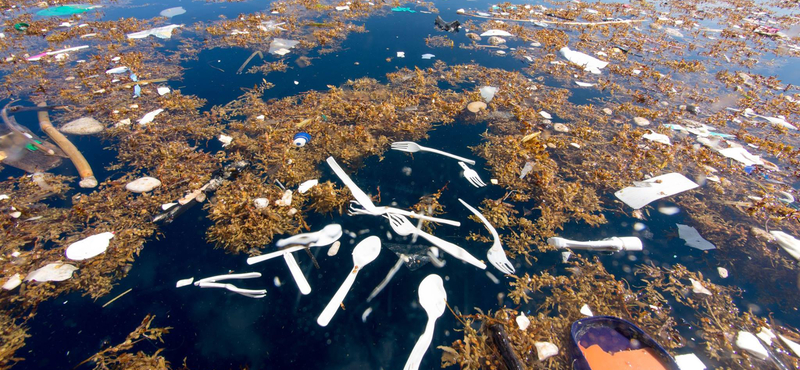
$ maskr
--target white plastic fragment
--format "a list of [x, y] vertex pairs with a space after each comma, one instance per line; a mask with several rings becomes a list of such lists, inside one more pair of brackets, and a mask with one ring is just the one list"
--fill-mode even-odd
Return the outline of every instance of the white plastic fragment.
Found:
[[368, 307], [362, 314], [361, 319], [362, 319], [362, 323], [365, 323], [368, 317], [371, 313], [373, 310], [373, 308], [372, 307]]
[[195, 279], [192, 277], [189, 278], [183, 279], [177, 281], [176, 284], [176, 288], [180, 288], [182, 287], [191, 285]]
[[656, 133], [652, 131], [651, 132], [642, 136], [645, 139], [667, 145], [671, 145], [671, 143], [670, 139], [667, 135]]
[[729, 274], [728, 270], [722, 267], [717, 267], [717, 269], [718, 273], [721, 278], [726, 278], [730, 275]]
[[716, 249], [715, 245], [703, 238], [695, 228], [687, 225], [677, 224], [678, 227], [679, 237], [685, 241], [687, 245], [693, 248], [704, 250], [711, 250]]
[[698, 294], [712, 295], [713, 294], [698, 281], [690, 278], [691, 283], [692, 285], [692, 289], [693, 293]]
[[304, 194], [308, 191], [313, 187], [317, 185], [318, 185], [319, 181], [316, 179], [311, 179], [313, 180], [308, 180], [302, 183], [298, 186], [298, 192], [302, 194]]
[[484, 86], [480, 88], [480, 92], [481, 96], [487, 103], [491, 101], [498, 90], [498, 88], [497, 87], [489, 86]]
[[102, 123], [91, 117], [83, 117], [69, 122], [60, 127], [59, 130], [64, 133], [78, 135], [89, 135], [97, 133], [102, 132], [105, 128]]
[[581, 87], [592, 87], [596, 85], [597, 84], [592, 83], [588, 83], [579, 81], [575, 81], [576, 84]]
[[764, 327], [761, 327], [761, 330], [755, 335], [769, 345], [772, 345], [772, 341], [777, 339], [777, 336], [770, 330]]
[[342, 11], [349, 10], [350, 8], [350, 7], [346, 5], [344, 6], [336, 6], [335, 9], [337, 11]]
[[571, 256], [572, 252], [570, 251], [562, 251], [561, 253], [562, 259], [562, 263], [564, 263], [568, 262], [568, 261]]
[[9, 199], [9, 196], [6, 194], [0, 194], [0, 200], [4, 200]]
[[434, 58], [435, 56], [434, 54], [426, 53], [421, 56], [422, 59], [428, 60]]
[[161, 205], [161, 209], [164, 211], [168, 210], [169, 209], [178, 204], [173, 202], [171, 203], [166, 203]]
[[493, 29], [480, 34], [481, 37], [499, 36], [504, 37], [513, 37], [513, 34], [503, 30]]
[[222, 147], [226, 147], [230, 145], [232, 143], [232, 139], [233, 139], [231, 136], [223, 134], [220, 134], [218, 138], [218, 140], [222, 143]]
[[19, 273], [16, 273], [10, 277], [1, 287], [5, 290], [12, 290], [21, 284], [22, 281]]
[[557, 355], [559, 351], [558, 347], [554, 344], [549, 342], [535, 342], [534, 344], [536, 348], [538, 359], [542, 361], [550, 357]]
[[495, 284], [499, 284], [500, 282], [500, 280], [494, 275], [489, 271], [487, 269], [485, 272], [488, 278]]
[[527, 175], [529, 173], [533, 170], [533, 162], [527, 161], [529, 162], [526, 162], [522, 169], [519, 177], [520, 179], [524, 179]]
[[585, 304], [581, 307], [580, 312], [582, 315], [590, 317], [594, 315], [588, 304]]
[[529, 319], [523, 314], [525, 313], [520, 313], [515, 319], [515, 320], [518, 325], [520, 330], [524, 331], [528, 328], [531, 323]]
[[793, 257], [798, 260], [800, 260], [800, 240], [799, 240], [793, 236], [782, 231], [773, 230], [769, 233], [775, 237], [776, 242], [788, 253]]
[[161, 184], [160, 180], [150, 177], [144, 176], [125, 185], [126, 189], [132, 192], [137, 193], [143, 193], [148, 192], [160, 186]]
[[172, 7], [174, 8], [169, 8], [161, 11], [159, 16], [169, 17], [169, 18], [186, 13], [186, 10], [182, 7]]
[[405, 58], [405, 53], [401, 51], [398, 51], [396, 54], [397, 57], [400, 58]]
[[114, 235], [112, 232], [104, 232], [102, 233], [93, 235], [71, 244], [66, 249], [65, 254], [68, 259], [73, 260], [83, 260], [91, 258], [103, 253], [107, 248]]
[[145, 125], [150, 123], [154, 120], [156, 116], [164, 111], [164, 109], [157, 109], [152, 111], [145, 114], [142, 118], [137, 121], [140, 125]]
[[47, 282], [48, 281], [63, 281], [71, 278], [74, 271], [78, 269], [76, 266], [59, 262], [55, 263], [51, 263], [29, 273], [24, 280], [29, 281]]
[[172, 31], [177, 28], [183, 27], [183, 24], [179, 25], [171, 24], [170, 25], [159, 27], [137, 32], [133, 33], [127, 34], [127, 39], [140, 39], [145, 38], [152, 35], [158, 38], [165, 39], [170, 39], [172, 35]]
[[565, 46], [559, 50], [561, 55], [570, 62], [575, 64], [584, 68], [584, 70], [594, 74], [601, 74], [600, 69], [605, 68], [609, 62], [603, 61], [581, 52], [571, 50], [570, 48]]
[[109, 69], [104, 72], [107, 74], [115, 74], [127, 72], [129, 70], [128, 67], [124, 66], [119, 66], [121, 67], [117, 67]]
[[161, 96], [162, 96], [169, 93], [170, 91], [169, 87], [162, 86], [157, 88], [157, 93]]
[[762, 360], [769, 358], [769, 354], [766, 349], [761, 343], [756, 336], [751, 333], [744, 331], [739, 331], [736, 340], [736, 346], [746, 351], [752, 355]]
[[341, 242], [337, 240], [337, 241], [334, 242], [328, 250], [327, 253], [328, 256], [335, 256], [338, 252], [341, 245]]
[[273, 54], [282, 55], [288, 54], [292, 48], [299, 44], [299, 41], [290, 40], [286, 39], [279, 38], [275, 38], [270, 44], [269, 53]]
[[615, 196], [629, 206], [635, 209], [639, 209], [656, 200], [680, 193], [700, 186], [681, 174], [677, 173], [670, 173], [639, 182], [635, 182], [633, 187], [628, 187], [615, 192]]
[[257, 198], [252, 202], [254, 202], [254, 206], [258, 209], [262, 209], [266, 208], [269, 204], [269, 200], [266, 198]]
[[677, 364], [680, 370], [703, 370], [708, 369], [697, 356], [692, 353], [688, 354], [678, 355], [674, 357], [675, 361]]
[[277, 206], [285, 207], [286, 206], [290, 206], [292, 201], [292, 190], [286, 190], [283, 195], [281, 199], [275, 201], [274, 204]]
[[659, 213], [670, 216], [680, 213], [680, 209], [679, 207], [671, 206], [664, 206], [658, 208]]
[[539, 114], [544, 118], [550, 120], [548, 119], [552, 119], [552, 115], [545, 111], [540, 111]]
[[796, 356], [800, 357], [800, 344], [796, 343], [797, 342], [792, 341], [784, 336], [779, 334], [778, 336], [781, 340], [795, 355]]
[[755, 165], [763, 165], [764, 163], [759, 156], [754, 155], [748, 152], [745, 148], [741, 147], [732, 147], [720, 150], [719, 149], [719, 153], [724, 156], [732, 159], [741, 163], [746, 166]]
[[634, 117], [633, 120], [636, 125], [641, 127], [650, 125], [650, 121], [647, 119], [643, 117], [637, 116], [638, 117]]

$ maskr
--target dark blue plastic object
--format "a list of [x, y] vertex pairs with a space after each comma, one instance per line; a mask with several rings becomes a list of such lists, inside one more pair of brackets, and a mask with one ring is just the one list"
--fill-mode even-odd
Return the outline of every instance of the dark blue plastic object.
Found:
[[658, 355], [663, 365], [668, 369], [680, 370], [674, 359], [664, 348], [638, 327], [632, 323], [620, 318], [609, 316], [595, 316], [579, 320], [573, 323], [571, 330], [573, 365], [573, 370], [592, 370], [579, 347], [579, 342], [586, 348], [597, 343], [605, 352], [616, 352], [624, 350], [644, 348], [650, 348]]

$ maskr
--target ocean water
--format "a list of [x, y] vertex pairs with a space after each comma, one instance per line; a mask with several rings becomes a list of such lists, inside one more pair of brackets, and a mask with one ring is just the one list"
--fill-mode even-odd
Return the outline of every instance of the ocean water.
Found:
[[[392, 233], [384, 219], [366, 216], [315, 216], [308, 220], [314, 231], [331, 222], [359, 235], [355, 238], [343, 235], [341, 251], [334, 257], [325, 256], [326, 248], [311, 249], [321, 266], [317, 270], [304, 252], [294, 253], [314, 290], [308, 296], [300, 295], [284, 263], [277, 259], [247, 267], [243, 256], [232, 256], [206, 242], [204, 232], [211, 225], [200, 206], [196, 206], [161, 229], [163, 237], [148, 241], [130, 272], [109, 295], [95, 301], [76, 292], [42, 303], [35, 317], [27, 322], [31, 336], [16, 356], [25, 358], [14, 369], [72, 368], [101, 349], [122, 341], [146, 314], [156, 314], [155, 326], [172, 326], [165, 343], [143, 343], [136, 347], [148, 351], [164, 347], [163, 355], [176, 367], [185, 359], [192, 369], [295, 369], [400, 369], [425, 326], [426, 314], [417, 301], [417, 286], [426, 275], [436, 273], [443, 277], [450, 307], [463, 313], [473, 312], [473, 306], [487, 311], [506, 305], [527, 313], [536, 311], [537, 302], [519, 306], [499, 295], [508, 293], [503, 275], [491, 266], [486, 269], [502, 281], [495, 285], [484, 272], [451, 258], [442, 269], [427, 264], [415, 272], [403, 267], [383, 292], [370, 303], [364, 301], [398, 259], [386, 248], [375, 261], [363, 269], [329, 327], [318, 327], [316, 318], [352, 267], [350, 249], [367, 235], [379, 235], [385, 242], [404, 243], [409, 241]], [[456, 48], [427, 48], [424, 40], [426, 36], [446, 34], [432, 27], [436, 14], [417, 13], [392, 13], [356, 21], [365, 25], [368, 33], [350, 33], [337, 52], [320, 56], [316, 50], [304, 50], [301, 54], [313, 58], [311, 66], [270, 74], [267, 79], [276, 86], [266, 91], [264, 99], [281, 98], [344, 83], [348, 80], [367, 76], [386, 83], [386, 74], [401, 68], [428, 67], [438, 59], [448, 64], [476, 63], [487, 67], [518, 71], [527, 65], [512, 57], [498, 57], [485, 51], [460, 49], [464, 31], [450, 36], [456, 40]], [[469, 231], [482, 232], [482, 226], [466, 218], [471, 214], [458, 203], [458, 197], [477, 207], [483, 199], [498, 199], [505, 193], [500, 187], [473, 188], [463, 179], [455, 162], [421, 153], [413, 156], [390, 150], [382, 160], [370, 158], [351, 177], [363, 189], [372, 195], [380, 191], [383, 205], [396, 202], [398, 208], [408, 208], [422, 197], [448, 186], [441, 202], [449, 212], [443, 216], [463, 222], [462, 228], [438, 226], [436, 235], [447, 240], [462, 240]], [[753, 303], [747, 282], [735, 277], [724, 282], [716, 275], [714, 255], [689, 248], [674, 233], [674, 223], [687, 223], [684, 212], [672, 217], [653, 213], [647, 227], [656, 237], [645, 240], [645, 250], [640, 253], [599, 254], [600, 261], [619, 278], [636, 281], [631, 269], [640, 264], [670, 265], [679, 262], [719, 283], [738, 285], [744, 289], [741, 308]], [[241, 94], [241, 88], [259, 84], [263, 75], [233, 73], [253, 50], [242, 48], [215, 48], [201, 51], [197, 59], [181, 64], [185, 69], [182, 81], [170, 81], [168, 86], [207, 100], [203, 110], [232, 101]], [[165, 8], [182, 5], [188, 12], [173, 18], [172, 23], [207, 22], [270, 9], [265, 2], [131, 1], [106, 4], [94, 15], [110, 21], [121, 17], [152, 18]], [[466, 124], [437, 127], [422, 144], [476, 160], [475, 169], [483, 169], [486, 161], [473, 155], [468, 147], [480, 144], [486, 123]], [[236, 282], [238, 287], [268, 290], [266, 299], [251, 299], [217, 289], [175, 288], [176, 280], [229, 273], [255, 271], [263, 273], [261, 280]], [[564, 234], [573, 239], [600, 239], [617, 235], [633, 235], [635, 219], [608, 212], [608, 224], [593, 228], [568, 223]], [[439, 369], [441, 351], [435, 348], [461, 338], [456, 318], [448, 311], [438, 320], [432, 342], [420, 369]], [[111, 149], [99, 139], [87, 136], [75, 138], [102, 180], [115, 174], [102, 169], [112, 160]], [[534, 266], [515, 260], [518, 275], [543, 271], [563, 272], [559, 253], [538, 254]], [[786, 83], [800, 83], [798, 72], [788, 60], [765, 61], [752, 72], [778, 75]], [[436, 1], [436, 5], [445, 21], [466, 19], [455, 14], [457, 8], [485, 9], [492, 4], [484, 1]], [[572, 103], [593, 103], [608, 96], [593, 89], [573, 89]], [[774, 310], [762, 303], [760, 309], [773, 311], [777, 319], [797, 327], [796, 313]], [[463, 244], [481, 259], [485, 245], [473, 242]], [[695, 332], [688, 314], [680, 330], [689, 338]], [[341, 181], [322, 163], [323, 178], [341, 185]], [[561, 83], [546, 74], [539, 75], [547, 86], [562, 87]], [[65, 164], [53, 172], [76, 176], [73, 168]], [[130, 288], [131, 292], [104, 308], [102, 304]], [[20, 176], [23, 172], [5, 167], [2, 176]], [[179, 38], [163, 42], [165, 50], [179, 46]], [[676, 205], [667, 199], [653, 203], [654, 207]], [[19, 121], [33, 122], [33, 114], [21, 115]], [[421, 60], [423, 53], [436, 54], [435, 60]], [[519, 40], [509, 40], [509, 47], [523, 46]], [[211, 142], [206, 150], [219, 150], [217, 142]], [[478, 170], [487, 183], [490, 173]], [[405, 51], [406, 58], [396, 58], [397, 51]], [[373, 310], [365, 320], [361, 318], [366, 309]], [[276, 60], [265, 53], [265, 60]], [[291, 53], [289, 62], [299, 54]]]

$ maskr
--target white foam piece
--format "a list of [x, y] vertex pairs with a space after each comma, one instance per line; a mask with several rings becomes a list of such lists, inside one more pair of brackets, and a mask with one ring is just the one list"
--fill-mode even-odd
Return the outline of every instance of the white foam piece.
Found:
[[704, 250], [709, 250], [716, 249], [715, 245], [703, 238], [695, 228], [687, 225], [676, 224], [678, 227], [679, 237], [685, 241], [687, 245], [693, 248]]
[[581, 308], [579, 312], [585, 316], [591, 317], [594, 316], [594, 315], [591, 309], [588, 305], [589, 304], [584, 304]]
[[164, 111], [164, 109], [157, 109], [152, 111], [145, 114], [142, 118], [137, 121], [140, 125], [144, 125], [153, 122], [156, 116]]
[[733, 147], [720, 150], [719, 151], [720, 154], [726, 157], [734, 160], [741, 163], [746, 166], [755, 165], [763, 165], [764, 163], [759, 156], [754, 155], [748, 152], [745, 148], [741, 147]]
[[316, 179], [311, 179], [313, 180], [308, 180], [302, 183], [298, 186], [298, 192], [302, 194], [304, 194], [313, 187], [317, 185], [318, 185], [319, 181]]
[[658, 210], [661, 213], [669, 216], [677, 214], [681, 211], [679, 207], [671, 206], [666, 206], [664, 207], [659, 207]]
[[59, 262], [57, 263], [51, 263], [31, 272], [26, 276], [25, 281], [36, 281], [40, 282], [55, 281], [63, 281], [71, 278], [74, 271], [78, 269], [76, 266]]
[[670, 139], [667, 135], [656, 133], [651, 131], [651, 132], [642, 136], [645, 139], [655, 142], [661, 143], [667, 145], [671, 145], [671, 143]]
[[157, 88], [157, 93], [162, 96], [170, 92], [170, 91], [169, 87], [162, 86]]
[[610, 62], [603, 61], [584, 53], [572, 50], [568, 47], [565, 46], [559, 50], [560, 53], [564, 58], [573, 63], [584, 68], [584, 70], [594, 74], [600, 74], [600, 69], [605, 68]]
[[769, 354], [766, 349], [761, 343], [757, 337], [751, 333], [744, 331], [739, 331], [735, 342], [737, 347], [746, 351], [752, 355], [762, 360], [769, 358]]
[[525, 331], [529, 326], [531, 322], [530, 321], [523, 313], [520, 313], [515, 319], [516, 323], [517, 323], [520, 330]]
[[176, 284], [176, 288], [180, 288], [182, 287], [191, 285], [195, 279], [192, 277], [189, 278], [183, 279], [177, 281]]
[[772, 345], [772, 341], [777, 339], [777, 336], [770, 330], [764, 327], [761, 327], [761, 330], [755, 335], [769, 345]]
[[690, 354], [686, 354], [675, 356], [674, 358], [680, 370], [703, 370], [707, 369], [706, 365], [693, 353], [688, 353]]
[[434, 54], [426, 53], [421, 56], [422, 59], [428, 60], [434, 58], [435, 56]]
[[96, 256], [105, 252], [114, 234], [110, 232], [104, 232], [99, 234], [93, 235], [71, 244], [66, 249], [65, 254], [68, 259], [73, 260], [85, 260]]
[[398, 51], [396, 54], [397, 57], [400, 58], [405, 58], [405, 53], [401, 51]]
[[21, 284], [22, 281], [19, 273], [16, 273], [10, 277], [2, 286], [2, 289], [7, 290], [12, 290]]
[[535, 342], [534, 345], [536, 348], [538, 359], [542, 361], [550, 357], [557, 355], [559, 351], [558, 347], [554, 344], [549, 342]]
[[508, 37], [513, 37], [513, 34], [503, 30], [494, 29], [486, 31], [479, 35], [482, 37], [489, 37], [493, 36]]
[[781, 231], [774, 230], [769, 233], [776, 238], [776, 242], [787, 252], [793, 257], [798, 260], [800, 260], [800, 241], [793, 236]]
[[700, 294], [711, 295], [713, 294], [698, 281], [690, 278], [690, 279], [692, 286], [692, 291], [696, 294]]
[[796, 356], [800, 357], [800, 344], [794, 342], [782, 335], [778, 335], [778, 336], [781, 340]]
[[615, 192], [615, 196], [634, 209], [640, 209], [653, 201], [693, 189], [700, 186], [681, 174], [677, 173], [670, 173], [639, 182], [636, 182], [633, 187], [628, 187]]
[[597, 84], [592, 83], [588, 83], [579, 81], [575, 81], [576, 84], [581, 87], [592, 87], [596, 85]]

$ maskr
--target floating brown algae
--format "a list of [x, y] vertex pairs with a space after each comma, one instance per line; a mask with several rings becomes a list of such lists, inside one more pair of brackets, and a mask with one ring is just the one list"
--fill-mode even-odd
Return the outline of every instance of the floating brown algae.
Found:
[[[168, 370], [172, 368], [165, 358], [160, 354], [163, 348], [159, 348], [152, 354], [148, 354], [142, 351], [132, 352], [133, 347], [138, 343], [146, 340], [153, 344], [157, 342], [163, 343], [163, 336], [169, 332], [172, 327], [156, 328], [151, 328], [152, 321], [155, 319], [155, 315], [147, 315], [133, 332], [129, 333], [123, 342], [111, 347], [105, 348], [84, 361], [79, 366], [88, 363], [94, 363], [94, 369], [98, 370], [103, 369], [113, 370], [120, 369], [145, 369]], [[183, 368], [186, 368], [185, 363]]]

